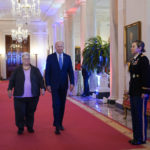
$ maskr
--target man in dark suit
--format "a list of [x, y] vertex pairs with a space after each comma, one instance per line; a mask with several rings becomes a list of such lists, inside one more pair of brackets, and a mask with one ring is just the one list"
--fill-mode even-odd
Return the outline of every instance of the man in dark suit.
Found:
[[53, 110], [54, 120], [53, 125], [56, 127], [55, 134], [60, 134], [60, 130], [64, 130], [64, 128], [62, 124], [63, 120], [64, 113], [65, 107], [66, 98], [68, 86], [68, 75], [70, 79], [70, 91], [72, 91], [74, 86], [74, 76], [71, 59], [70, 56], [64, 53], [63, 54], [64, 47], [64, 43], [61, 41], [59, 41], [55, 43], [56, 52], [48, 56], [47, 60], [45, 78], [46, 82], [47, 90], [52, 93]]
[[81, 96], [85, 97], [90, 95], [89, 86], [89, 85], [88, 81], [91, 74], [90, 71], [89, 72], [86, 66], [87, 65], [82, 65], [82, 73], [84, 84], [84, 91], [82, 95]]

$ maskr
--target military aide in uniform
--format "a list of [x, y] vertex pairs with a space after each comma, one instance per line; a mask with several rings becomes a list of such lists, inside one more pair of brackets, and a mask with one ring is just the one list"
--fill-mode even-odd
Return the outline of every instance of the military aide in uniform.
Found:
[[131, 52], [134, 56], [134, 57], [130, 62], [129, 70], [130, 74], [129, 90], [131, 109], [132, 123], [133, 135], [133, 139], [128, 142], [134, 145], [136, 145], [145, 144], [147, 139], [147, 126], [146, 113], [147, 101], [149, 97], [148, 93], [149, 93], [148, 83], [148, 79], [149, 73], [148, 75], [149, 62], [148, 58], [142, 53], [145, 52], [144, 46], [146, 45], [141, 41], [138, 40], [132, 43]]

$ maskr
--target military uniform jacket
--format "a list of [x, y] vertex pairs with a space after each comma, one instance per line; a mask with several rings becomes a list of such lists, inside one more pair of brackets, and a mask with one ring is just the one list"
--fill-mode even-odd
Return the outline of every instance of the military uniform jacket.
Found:
[[148, 84], [148, 80], [150, 77], [150, 75], [148, 73], [149, 65], [149, 61], [147, 57], [141, 53], [142, 54], [139, 54], [136, 58], [136, 59], [133, 58], [130, 62], [129, 70], [130, 74], [129, 91], [129, 95], [132, 96], [141, 96], [142, 93], [149, 93], [150, 91], [149, 85]]

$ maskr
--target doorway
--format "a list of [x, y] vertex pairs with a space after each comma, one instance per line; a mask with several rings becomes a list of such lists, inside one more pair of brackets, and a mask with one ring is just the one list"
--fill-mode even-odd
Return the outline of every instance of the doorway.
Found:
[[6, 46], [6, 59], [7, 57], [6, 62], [6, 73], [7, 79], [9, 79], [12, 73], [15, 69], [17, 67], [22, 64], [22, 59], [21, 61], [22, 53], [25, 52], [29, 52], [30, 54], [30, 37], [28, 36], [27, 40], [22, 42], [23, 43], [19, 43], [16, 41], [12, 40], [11, 35], [7, 35], [5, 36]]

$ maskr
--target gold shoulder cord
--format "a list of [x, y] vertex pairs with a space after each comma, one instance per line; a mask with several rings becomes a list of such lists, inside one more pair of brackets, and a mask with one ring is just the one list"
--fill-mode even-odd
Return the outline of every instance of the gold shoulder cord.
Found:
[[129, 72], [130, 62], [127, 63], [128, 67], [128, 70]]
[[146, 87], [142, 87], [143, 90], [150, 90], [150, 88]]
[[141, 57], [145, 56], [146, 55], [142, 54]]

